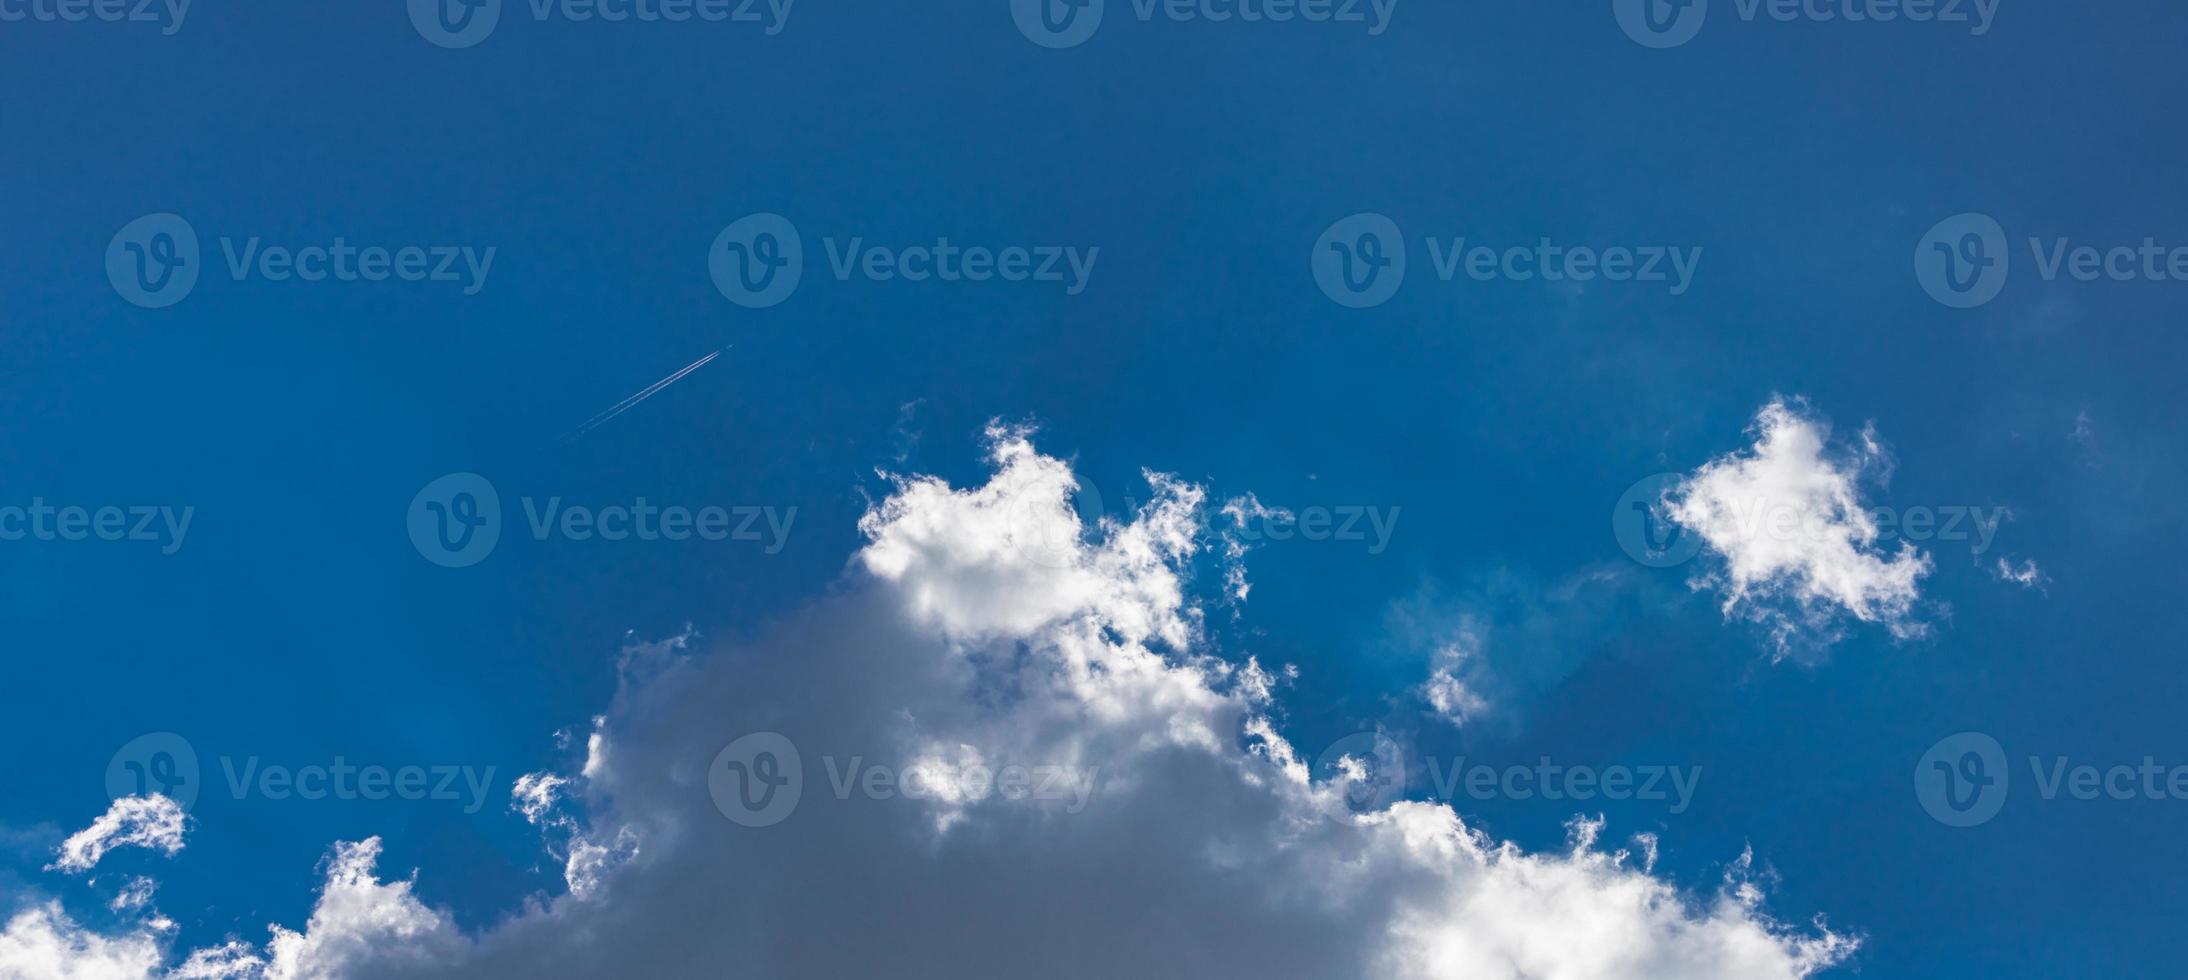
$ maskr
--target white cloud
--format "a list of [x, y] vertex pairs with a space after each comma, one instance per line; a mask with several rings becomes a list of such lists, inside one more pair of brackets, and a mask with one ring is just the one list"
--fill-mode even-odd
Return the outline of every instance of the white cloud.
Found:
[[[1178, 579], [1168, 563], [1197, 550], [1195, 513], [1204, 498], [1201, 489], [1151, 475], [1156, 500], [1129, 526], [1103, 518], [1103, 528], [1090, 530], [1070, 502], [1079, 481], [1066, 462], [1035, 453], [1026, 430], [992, 424], [988, 432], [995, 477], [983, 487], [959, 492], [933, 477], [895, 477], [896, 493], [862, 518], [860, 526], [872, 541], [858, 558], [867, 571], [902, 588], [901, 595], [916, 618], [962, 639], [1031, 633], [1085, 609], [1137, 642], [1157, 635], [1172, 644], [1184, 642]], [[1106, 539], [1099, 548], [1088, 544], [1089, 533], [1099, 531]]]
[[[1686, 892], [1596, 841], [1600, 824], [1580, 822], [1568, 852], [1531, 854], [1467, 826], [1446, 806], [1406, 801], [1363, 815], [1346, 807], [1346, 776], [1312, 772], [1274, 724], [1276, 677], [1210, 651], [1182, 586], [1195, 554], [1202, 490], [1152, 474], [1153, 500], [1129, 517], [1086, 528], [1070, 507], [1071, 467], [1034, 451], [1025, 432], [994, 429], [992, 480], [970, 490], [912, 476], [860, 523], [869, 540], [842, 587], [749, 641], [693, 656], [664, 644], [626, 656], [614, 701], [594, 723], [581, 775], [531, 774], [518, 782], [516, 807], [528, 820], [572, 833], [570, 895], [533, 903], [515, 917], [468, 940], [400, 883], [376, 881], [377, 840], [338, 846], [322, 896], [304, 933], [275, 930], [263, 977], [861, 976], [879, 974], [1080, 978], [1167, 975], [1417, 978], [1797, 978], [1844, 960], [1854, 942], [1829, 931], [1778, 924], [1742, 874], [1705, 895]], [[800, 752], [798, 804], [777, 823], [751, 827], [727, 820], [710, 791], [718, 751], [751, 732], [777, 732]], [[1045, 767], [1065, 771], [1087, 795], [1072, 797], [934, 786], [914, 797], [870, 795], [858, 771], [924, 766], [959, 772]], [[630, 847], [581, 875], [580, 852]]]
[[1463, 727], [1470, 720], [1486, 712], [1491, 705], [1463, 676], [1474, 668], [1483, 640], [1481, 626], [1469, 618], [1462, 622], [1458, 635], [1439, 646], [1432, 659], [1430, 677], [1422, 688], [1422, 695], [1436, 714], [1454, 726]]
[[1917, 637], [1927, 629], [1914, 615], [1919, 580], [1932, 569], [1930, 558], [1906, 541], [1891, 555], [1878, 548], [1879, 529], [1861, 499], [1859, 483], [1865, 476], [1886, 479], [1892, 463], [1872, 430], [1865, 429], [1857, 445], [1831, 449], [1829, 426], [1780, 400], [1761, 408], [1750, 430], [1756, 442], [1749, 449], [1712, 460], [1666, 493], [1667, 516], [1702, 539], [1722, 565], [1697, 583], [1721, 591], [1725, 614], [1747, 616], [1770, 627], [1782, 653], [1804, 642], [1827, 644], [1836, 639], [1842, 613], [1862, 622], [1881, 623], [1897, 638]]
[[157, 849], [171, 857], [182, 849], [187, 820], [179, 805], [163, 795], [124, 796], [113, 801], [108, 811], [83, 830], [69, 837], [60, 845], [56, 859], [48, 868], [79, 874], [95, 866], [107, 852], [116, 847], [135, 846]]
[[2017, 565], [2005, 558], [1999, 558], [1996, 563], [1993, 573], [2001, 580], [2011, 582], [2026, 588], [2039, 588], [2050, 580], [2042, 571], [2033, 559], [2026, 560]]
[[1230, 522], [1221, 535], [1225, 594], [1235, 602], [1243, 602], [1249, 597], [1251, 586], [1247, 579], [1244, 558], [1251, 549], [1246, 536], [1247, 529], [1256, 525], [1265, 525], [1272, 522], [1287, 523], [1293, 520], [1292, 512], [1283, 508], [1272, 508], [1262, 504], [1256, 495], [1250, 493], [1225, 502], [1221, 512]]
[[114, 908], [149, 913], [110, 935], [78, 925], [55, 901], [24, 908], [0, 931], [0, 979], [52, 980], [330, 980], [395, 971], [450, 972], [465, 961], [469, 945], [445, 914], [425, 906], [412, 895], [413, 881], [380, 882], [374, 873], [382, 842], [377, 838], [336, 845], [327, 865], [325, 881], [305, 929], [299, 932], [276, 925], [263, 948], [233, 937], [220, 945], [194, 950], [167, 968], [166, 941], [176, 926], [148, 907], [152, 882], [136, 878]]
[[1446, 808], [1401, 803], [1384, 816], [1413, 860], [1467, 869], [1451, 874], [1439, 900], [1404, 912], [1394, 921], [1381, 972], [1386, 976], [1521, 980], [1540, 977], [1643, 978], [1737, 977], [1756, 980], [1805, 976], [1841, 961], [1853, 951], [1853, 941], [1827, 933], [1795, 939], [1757, 928], [1759, 896], [1746, 874], [1747, 860], [1735, 864], [1718, 895], [1697, 907], [1664, 883], [1630, 866], [1628, 851], [1605, 854], [1594, 847], [1601, 823], [1581, 820], [1571, 824], [1573, 845], [1567, 854], [1529, 855], [1466, 832]]
[[379, 837], [337, 844], [329, 860], [324, 884], [304, 932], [274, 926], [266, 949], [265, 980], [333, 980], [362, 972], [368, 965], [375, 970], [450, 968], [463, 961], [468, 945], [445, 914], [425, 906], [413, 896], [413, 881], [379, 882], [375, 873], [382, 846]]
[[512, 808], [517, 810], [532, 824], [539, 825], [546, 821], [559, 793], [569, 784], [567, 779], [548, 772], [524, 774], [514, 782], [512, 789]]
[[[638, 836], [627, 826], [597, 840], [586, 832], [576, 819], [559, 809], [558, 802], [573, 786], [572, 780], [546, 772], [521, 775], [512, 788], [512, 806], [530, 823], [551, 832], [546, 845], [564, 859], [564, 880], [569, 895], [582, 899], [595, 893], [605, 875], [637, 854]], [[597, 735], [590, 741], [585, 773], [598, 771], [592, 755], [603, 746]], [[673, 645], [681, 650], [682, 642]]]
[[264, 975], [265, 961], [256, 948], [240, 940], [230, 940], [222, 945], [193, 951], [185, 962], [164, 976], [163, 980], [260, 980]]
[[157, 882], [149, 877], [137, 876], [126, 883], [109, 904], [109, 909], [116, 912], [123, 912], [139, 910], [148, 907], [157, 888]]
[[111, 937], [88, 931], [72, 920], [57, 901], [27, 906], [16, 913], [0, 933], [0, 977], [45, 980], [141, 980], [155, 975], [162, 963], [163, 951], [158, 934], [142, 928]]

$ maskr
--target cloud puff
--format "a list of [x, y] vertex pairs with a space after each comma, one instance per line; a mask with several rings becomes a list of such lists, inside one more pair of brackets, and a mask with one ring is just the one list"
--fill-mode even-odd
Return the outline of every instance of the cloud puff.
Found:
[[153, 883], [135, 878], [109, 908], [138, 915], [121, 929], [106, 934], [77, 924], [56, 902], [32, 905], [18, 912], [0, 933], [0, 977], [53, 980], [326, 980], [400, 972], [454, 970], [466, 960], [469, 944], [444, 913], [426, 907], [412, 895], [413, 881], [380, 882], [374, 873], [382, 842], [377, 838], [337, 844], [327, 864], [325, 881], [304, 932], [273, 926], [263, 947], [234, 938], [218, 946], [193, 950], [172, 967], [165, 966], [173, 922], [149, 907]]
[[1469, 720], [1489, 710], [1489, 702], [1462, 676], [1473, 668], [1482, 644], [1481, 626], [1470, 618], [1463, 619], [1457, 635], [1437, 648], [1432, 658], [1430, 676], [1421, 689], [1422, 696], [1436, 715], [1455, 726], [1464, 727]]
[[1910, 638], [1927, 628], [1913, 616], [1919, 580], [1933, 568], [1929, 557], [1905, 541], [1890, 555], [1878, 548], [1879, 528], [1861, 501], [1858, 484], [1865, 475], [1888, 478], [1891, 461], [1873, 431], [1865, 428], [1857, 445], [1832, 449], [1828, 424], [1779, 399], [1760, 409], [1751, 428], [1752, 447], [1715, 459], [1666, 491], [1666, 515], [1702, 540], [1721, 565], [1697, 583], [1721, 591], [1726, 616], [1741, 615], [1769, 626], [1782, 654], [1805, 642], [1828, 644], [1836, 639], [1841, 616], [1883, 625], [1897, 638]]
[[[587, 834], [578, 821], [559, 807], [559, 799], [567, 795], [575, 781], [549, 772], [522, 775], [512, 787], [512, 808], [523, 815], [528, 822], [548, 832], [547, 847], [564, 860], [564, 880], [569, 896], [582, 899], [594, 893], [606, 873], [636, 855], [638, 843], [636, 833], [623, 827], [611, 839], [597, 840]], [[598, 767], [590, 761], [577, 780], [586, 779]], [[588, 743], [595, 750], [603, 744], [596, 738]]]
[[2001, 558], [1996, 561], [1993, 573], [2000, 580], [2014, 583], [2025, 588], [2040, 588], [2050, 581], [2033, 559], [2023, 561], [2017, 565], [2008, 559]]
[[[445, 914], [425, 906], [412, 895], [414, 881], [381, 882], [375, 875], [382, 842], [377, 837], [337, 845], [328, 863], [326, 879], [304, 932], [274, 926], [266, 949], [265, 980], [312, 980], [402, 969], [444, 968], [463, 961], [468, 944]], [[257, 969], [256, 956], [237, 956], [232, 948], [226, 954], [248, 969]]]
[[[695, 654], [679, 641], [631, 648], [575, 775], [532, 774], [519, 783], [516, 808], [527, 819], [583, 842], [630, 841], [629, 849], [479, 936], [464, 937], [400, 883], [374, 878], [377, 841], [339, 847], [313, 918], [302, 934], [278, 930], [265, 951], [223, 948], [243, 977], [956, 976], [1226, 976], [1344, 978], [1796, 978], [1845, 960], [1855, 942], [1821, 927], [1789, 928], [1767, 915], [1741, 861], [1711, 894], [1692, 894], [1653, 874], [1653, 859], [1599, 846], [1600, 823], [1576, 822], [1569, 850], [1532, 854], [1468, 826], [1445, 805], [1402, 801], [1362, 814], [1347, 805], [1350, 774], [1313, 771], [1277, 729], [1272, 675], [1211, 650], [1184, 587], [1199, 549], [1202, 489], [1156, 474], [1148, 504], [1090, 527], [1070, 509], [1071, 467], [1035, 451], [1023, 430], [991, 429], [992, 479], [971, 489], [909, 476], [860, 523], [868, 540], [841, 587], [747, 641]], [[763, 804], [746, 792], [762, 770], [724, 762], [746, 737], [764, 733], [772, 747]]]
[[139, 910], [149, 907], [153, 896], [157, 889], [157, 882], [149, 877], [137, 876], [126, 883], [109, 904], [109, 910], [117, 912], [125, 912]]
[[159, 975], [164, 953], [158, 934], [146, 928], [111, 937], [87, 930], [70, 918], [57, 901], [27, 906], [13, 915], [0, 933], [0, 977], [45, 980], [139, 980]]
[[79, 874], [94, 867], [108, 851], [116, 847], [133, 846], [151, 848], [172, 856], [182, 850], [187, 820], [179, 805], [161, 794], [127, 796], [114, 800], [108, 811], [83, 830], [69, 837], [60, 845], [56, 859], [48, 868]]

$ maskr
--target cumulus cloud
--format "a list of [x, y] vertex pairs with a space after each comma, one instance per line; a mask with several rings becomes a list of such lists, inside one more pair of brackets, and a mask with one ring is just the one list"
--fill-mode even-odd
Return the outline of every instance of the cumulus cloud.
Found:
[[50, 980], [327, 980], [410, 971], [459, 971], [470, 945], [445, 913], [427, 907], [412, 895], [414, 881], [381, 882], [375, 875], [381, 840], [337, 843], [326, 867], [325, 881], [303, 932], [273, 925], [263, 946], [232, 937], [220, 945], [193, 950], [170, 967], [167, 949], [175, 923], [149, 908], [151, 882], [137, 878], [113, 905], [114, 910], [144, 913], [119, 929], [102, 932], [77, 924], [56, 901], [33, 905], [17, 913], [0, 933], [0, 977]]
[[162, 795], [152, 794], [143, 796], [127, 796], [114, 800], [108, 811], [83, 830], [72, 835], [60, 845], [56, 859], [48, 868], [78, 874], [91, 869], [113, 848], [131, 846], [151, 848], [172, 856], [182, 850], [187, 818], [178, 804]]
[[[264, 980], [317, 980], [399, 969], [448, 969], [463, 961], [468, 944], [445, 913], [425, 906], [413, 895], [414, 879], [382, 883], [375, 874], [382, 842], [377, 837], [337, 844], [327, 866], [325, 881], [305, 929], [299, 933], [276, 925], [265, 948]], [[229, 949], [230, 960], [258, 970], [257, 955]]]
[[[637, 854], [638, 835], [629, 827], [619, 828], [611, 835], [597, 840], [576, 819], [561, 808], [557, 802], [569, 793], [574, 781], [547, 771], [522, 775], [512, 787], [512, 808], [522, 814], [528, 822], [543, 829], [549, 850], [563, 859], [565, 886], [570, 897], [581, 899], [594, 894], [605, 874]], [[589, 760], [577, 780], [583, 780], [598, 769], [597, 764]], [[596, 736], [588, 745], [595, 752], [604, 745]]]
[[[595, 720], [580, 773], [526, 775], [514, 793], [522, 817], [591, 846], [632, 845], [560, 896], [541, 897], [509, 920], [468, 938], [411, 894], [411, 882], [376, 879], [377, 840], [337, 847], [323, 895], [302, 933], [277, 930], [268, 947], [216, 949], [248, 977], [951, 976], [1191, 976], [1435, 978], [1795, 978], [1846, 960], [1855, 942], [1822, 926], [1788, 927], [1769, 915], [1742, 862], [1715, 888], [1694, 893], [1654, 875], [1653, 859], [1599, 846], [1600, 822], [1577, 822], [1568, 850], [1533, 854], [1467, 825], [1446, 805], [1399, 801], [1362, 814], [1347, 806], [1349, 771], [1315, 772], [1279, 731], [1275, 676], [1212, 650], [1185, 588], [1199, 552], [1202, 489], [1153, 473], [1148, 504], [1090, 527], [1071, 510], [1072, 468], [1035, 450], [1024, 430], [991, 429], [992, 478], [970, 489], [908, 476], [860, 524], [868, 540], [839, 588], [745, 642], [695, 652], [679, 642], [631, 649], [610, 707]], [[770, 745], [767, 765], [733, 755], [753, 735]]]
[[1914, 616], [1920, 579], [1932, 570], [1931, 558], [1906, 541], [1890, 554], [1878, 546], [1879, 528], [1860, 497], [1863, 478], [1888, 479], [1892, 461], [1872, 429], [1865, 429], [1852, 446], [1831, 446], [1829, 424], [1780, 399], [1759, 410], [1750, 430], [1754, 445], [1705, 464], [1666, 492], [1666, 516], [1699, 537], [1718, 560], [1715, 570], [1696, 580], [1699, 586], [1719, 590], [1726, 616], [1742, 616], [1768, 625], [1782, 654], [1804, 643], [1828, 644], [1837, 638], [1842, 617], [1883, 625], [1898, 639], [1921, 635], [1927, 627]]
[[70, 918], [57, 901], [31, 905], [15, 913], [0, 932], [0, 977], [46, 980], [140, 980], [158, 975], [165, 954], [159, 936], [150, 929], [140, 929], [110, 937], [84, 928]]

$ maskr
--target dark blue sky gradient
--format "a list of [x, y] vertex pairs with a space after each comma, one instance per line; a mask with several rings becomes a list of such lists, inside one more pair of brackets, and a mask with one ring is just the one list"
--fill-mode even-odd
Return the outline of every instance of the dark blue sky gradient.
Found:
[[[487, 43], [457, 52], [423, 43], [398, 4], [200, 4], [173, 38], [126, 25], [0, 24], [0, 502], [195, 506], [178, 554], [125, 543], [0, 542], [0, 830], [42, 846], [103, 811], [108, 756], [142, 732], [184, 732], [207, 762], [187, 860], [116, 855], [157, 869], [186, 943], [304, 919], [330, 842], [383, 834], [384, 866], [476, 928], [560, 879], [506, 794], [515, 775], [568, 762], [552, 738], [605, 706], [624, 637], [748, 633], [839, 578], [879, 467], [980, 480], [978, 432], [990, 417], [1038, 422], [1043, 450], [1073, 458], [1113, 510], [1145, 495], [1142, 466], [1282, 505], [1401, 509], [1387, 552], [1336, 542], [1271, 542], [1250, 559], [1256, 590], [1240, 619], [1210, 615], [1227, 655], [1299, 664], [1283, 727], [1306, 748], [1404, 715], [1423, 752], [1507, 765], [1551, 757], [1705, 767], [1693, 809], [1599, 803], [1614, 835], [1659, 832], [1666, 874], [1705, 891], [1746, 845], [1779, 875], [1771, 908], [1864, 934], [1864, 977], [2161, 976], [2177, 962], [2188, 801], [2041, 801], [2025, 788], [1985, 827], [1943, 828], [1918, 807], [1908, 776], [1932, 742], [1963, 729], [1993, 733], [2013, 755], [2188, 764], [2181, 595], [2183, 283], [2039, 281], [2024, 238], [2188, 245], [2179, 47], [2188, 11], [2173, 3], [2007, 4], [1985, 37], [1943, 24], [1742, 23], [1724, 1], [1693, 44], [1657, 52], [1622, 35], [1606, 4], [1402, 4], [1382, 37], [1348, 26], [1141, 23], [1120, 0], [1089, 44], [1052, 52], [1018, 34], [1003, 3], [798, 3], [779, 37], [750, 26], [534, 23], [514, 2]], [[1931, 638], [1904, 644], [1863, 626], [1816, 663], [1770, 663], [1765, 640], [1667, 571], [1626, 561], [1606, 524], [1628, 484], [1744, 447], [1743, 426], [1774, 393], [1803, 396], [1846, 437], [1871, 420], [1899, 462], [1876, 504], [2011, 507], [1992, 554], [1941, 542], [1924, 588]], [[510, 530], [487, 563], [454, 571], [421, 561], [403, 526], [418, 487], [456, 470], [488, 474], [503, 496], [798, 508], [779, 555], [748, 543], [536, 542]], [[1702, 246], [1700, 273], [1684, 296], [1641, 284], [1435, 281], [1421, 252], [1396, 299], [1372, 310], [1341, 309], [1318, 292], [1306, 256], [1329, 223], [1361, 210], [1386, 213], [1413, 239]], [[232, 281], [217, 271], [219, 237], [285, 243], [474, 244], [499, 250], [487, 286]], [[1086, 293], [1040, 284], [835, 281], [821, 240], [1082, 244], [1102, 249]], [[298, 765], [329, 761], [497, 766], [487, 804], [234, 800], [216, 785], [219, 755]], [[1391, 621], [1409, 601], [1436, 617], [1485, 616], [1519, 692], [1497, 722], [1459, 734], [1393, 708], [1433, 652]], [[1918, 287], [1909, 257], [1933, 223], [1966, 210], [1996, 216], [2023, 262], [1997, 302], [1955, 312]], [[206, 242], [207, 276], [183, 304], [140, 310], [108, 287], [102, 256], [117, 228], [161, 210], [183, 214]], [[706, 248], [726, 223], [758, 210], [787, 215], [806, 238], [805, 283], [780, 307], [730, 305], [706, 276]], [[1510, 800], [1459, 806], [1497, 836], [1555, 847], [1573, 804]], [[596, 433], [564, 438], [594, 412], [724, 344], [727, 355]], [[2036, 559], [2053, 581], [2041, 592], [1999, 583], [1987, 567], [2000, 555]], [[39, 876], [46, 850], [0, 847], [0, 894]]]

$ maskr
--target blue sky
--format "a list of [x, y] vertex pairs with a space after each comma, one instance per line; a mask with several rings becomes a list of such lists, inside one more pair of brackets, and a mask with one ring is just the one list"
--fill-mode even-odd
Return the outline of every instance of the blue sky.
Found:
[[[1529, 851], [1560, 852], [1574, 814], [1603, 814], [1606, 840], [1656, 834], [1655, 877], [1705, 897], [1750, 847], [1776, 920], [1860, 938], [1839, 971], [1879, 977], [2162, 975], [2177, 958], [2183, 798], [2043, 798], [2031, 764], [2188, 766], [2179, 581], [2183, 289], [2162, 252], [2083, 282], [2055, 249], [2188, 246], [2188, 205], [2176, 175], [2178, 7], [1999, 4], [1989, 24], [1781, 19], [1718, 0], [1684, 44], [1637, 44], [1608, 5], [1395, 5], [1386, 22], [1180, 21], [1115, 0], [1083, 43], [1053, 49], [1020, 30], [1004, 0], [928, 6], [801, 2], [757, 22], [599, 23], [510, 1], [475, 47], [439, 46], [398, 5], [189, 6], [180, 26], [25, 18], [0, 22], [1, 164], [0, 505], [190, 515], [178, 542], [24, 533], [0, 542], [7, 787], [0, 806], [0, 912], [54, 898], [90, 930], [132, 928], [105, 904], [120, 879], [152, 875], [175, 954], [311, 917], [330, 845], [379, 836], [381, 870], [474, 937], [571, 886], [552, 841], [511, 807], [513, 779], [582, 765], [593, 717], [618, 711], [619, 650], [672, 637], [753, 649], [873, 574], [860, 517], [902, 491], [882, 471], [983, 486], [990, 420], [1035, 426], [1031, 444], [1075, 473], [1080, 513], [1128, 522], [1153, 497], [1143, 469], [1207, 489], [1186, 598], [1204, 608], [1197, 647], [1230, 662], [1297, 666], [1267, 716], [1307, 759], [1354, 733], [1380, 733], [1415, 760], [1397, 796], [1435, 795], [1425, 761], [1698, 769], [1690, 802], [1459, 798], [1458, 818]], [[1629, 559], [1610, 524], [1629, 486], [1757, 452], [1756, 413], [1782, 396], [1868, 508], [2002, 516], [1991, 540], [1913, 539], [1928, 567], [1897, 613], [1798, 597], [1844, 555], [1800, 552], [1763, 580], [1764, 607], [1798, 620], [1790, 652], [1726, 592], [1742, 533], [1671, 569]], [[119, 849], [88, 876], [48, 870], [60, 842], [106, 812], [118, 749], [163, 731], [184, 737], [200, 762], [186, 850]], [[1436, 275], [1454, 242], [1690, 254], [1684, 283]], [[490, 787], [478, 798], [297, 799], [229, 789], [230, 768], [332, 766], [468, 773]], [[1967, 828], [1932, 818], [1915, 777], [1935, 744], [1964, 731], [2001, 745], [2013, 780], [1995, 817]], [[407, 523], [422, 487], [462, 472], [483, 476], [502, 506], [499, 544], [468, 568], [432, 562]], [[170, 306], [137, 306], [108, 276], [125, 226], [177, 214], [198, 241], [198, 282]], [[803, 274], [777, 303], [744, 305], [709, 274], [719, 233], [765, 212], [801, 239]], [[1381, 214], [1408, 257], [1402, 286], [1364, 309], [1332, 301], [1313, 274], [1335, 224]], [[639, 500], [725, 518], [723, 540], [624, 540], [529, 530], [526, 505], [607, 508]], [[310, 282], [228, 262], [257, 248], [377, 247], [452, 256], [448, 276]], [[1055, 257], [1056, 280], [884, 279], [842, 256], [879, 246], [894, 270], [940, 243]], [[1919, 269], [1965, 241], [1968, 213], [1995, 221], [2008, 259], [1994, 298], [1963, 310], [1930, 295]], [[1246, 602], [1224, 596], [1220, 505], [1248, 494], [1265, 506], [1332, 517], [1330, 533], [1248, 541]], [[1440, 664], [1487, 705], [1461, 722], [1422, 704]], [[716, 350], [721, 356], [599, 428], [572, 435], [600, 411]], [[1889, 566], [1899, 543], [1858, 546], [1855, 578]], [[1199, 942], [1187, 908], [1171, 944]]]

